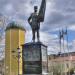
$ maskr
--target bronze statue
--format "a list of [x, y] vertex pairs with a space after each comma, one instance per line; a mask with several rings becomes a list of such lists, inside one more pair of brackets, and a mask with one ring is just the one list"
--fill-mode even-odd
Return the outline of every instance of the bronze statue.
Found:
[[37, 37], [38, 41], [40, 41], [39, 36], [40, 23], [41, 22], [45, 21], [44, 20], [45, 13], [46, 5], [46, 1], [44, 0], [42, 0], [41, 6], [39, 12], [40, 13], [37, 13], [38, 7], [36, 6], [34, 6], [34, 13], [32, 13], [28, 19], [28, 23], [29, 23], [32, 29], [33, 38], [33, 42], [35, 42], [35, 34], [37, 31]]

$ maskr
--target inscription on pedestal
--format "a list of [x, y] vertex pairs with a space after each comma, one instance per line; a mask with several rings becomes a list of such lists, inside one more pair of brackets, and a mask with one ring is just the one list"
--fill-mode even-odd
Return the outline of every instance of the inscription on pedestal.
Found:
[[47, 47], [40, 42], [35, 42], [37, 43], [28, 43], [22, 46], [23, 50], [23, 75], [32, 75], [30, 74], [38, 75], [36, 74], [41, 75], [44, 73], [48, 71], [47, 67], [48, 69], [47, 64]]

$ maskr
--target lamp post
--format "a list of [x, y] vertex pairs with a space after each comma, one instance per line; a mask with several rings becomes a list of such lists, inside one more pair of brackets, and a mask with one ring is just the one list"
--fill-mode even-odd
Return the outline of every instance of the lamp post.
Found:
[[19, 68], [20, 64], [19, 66], [20, 61], [19, 60], [21, 56], [20, 55], [21, 52], [19, 47], [18, 45], [17, 52], [16, 51], [12, 51], [12, 53], [17, 53], [17, 56], [16, 56], [18, 59], [18, 75], [20, 75], [19, 72], [20, 66]]
[[20, 48], [19, 47], [17, 48], [18, 52], [18, 75], [19, 75], [19, 63], [20, 55], [21, 51], [20, 53]]

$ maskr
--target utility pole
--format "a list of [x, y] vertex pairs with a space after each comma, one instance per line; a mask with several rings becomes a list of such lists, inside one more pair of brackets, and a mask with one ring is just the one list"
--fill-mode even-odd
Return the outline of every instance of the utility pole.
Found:
[[[68, 55], [68, 59], [70, 56], [69, 52], [68, 41], [68, 31], [66, 26], [66, 33], [67, 45]], [[68, 68], [70, 69], [69, 63], [70, 65], [70, 60], [68, 60]], [[68, 70], [69, 74], [70, 75], [70, 70]]]
[[[59, 31], [59, 41], [60, 47], [60, 51], [61, 53], [61, 48], [62, 46], [61, 41], [63, 41], [63, 45], [64, 57], [64, 62], [65, 74], [66, 75], [66, 67], [65, 62], [66, 64], [65, 59], [65, 47], [64, 43], [65, 35], [67, 35], [67, 29], [65, 32], [62, 28], [62, 31]], [[62, 66], [61, 64], [61, 68], [62, 70]], [[62, 73], [60, 74], [62, 75]]]
[[[69, 53], [68, 42], [68, 35], [67, 28], [66, 26], [66, 31], [63, 31], [62, 29], [63, 37], [63, 50], [64, 48], [64, 38], [66, 35], [67, 44], [68, 56], [69, 57], [70, 56]], [[69, 70], [69, 75], [70, 75], [70, 71]], [[65, 54], [65, 49], [64, 52]], [[65, 55], [64, 54], [64, 56], [65, 56]], [[69, 63], [69, 62], [68, 61], [68, 63]], [[66, 65], [65, 64], [65, 66], [66, 66]], [[65, 75], [66, 75], [66, 74], [65, 73]]]
[[61, 54], [61, 31], [59, 29], [59, 48], [60, 46], [59, 50]]
[[[61, 31], [59, 29], [59, 52], [60, 50], [59, 54], [61, 58]], [[61, 69], [60, 72], [61, 70], [61, 75], [62, 75], [62, 60], [61, 63]]]
[[63, 45], [64, 57], [64, 62], [65, 74], [66, 75], [66, 65], [65, 62], [66, 64], [65, 57], [65, 50], [64, 46], [65, 48], [64, 43], [64, 34], [65, 36], [63, 29], [62, 29], [63, 41]]

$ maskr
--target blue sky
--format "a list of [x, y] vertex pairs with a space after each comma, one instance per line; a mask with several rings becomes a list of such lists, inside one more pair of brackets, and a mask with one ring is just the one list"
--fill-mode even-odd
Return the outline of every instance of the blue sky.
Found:
[[[40, 33], [40, 37], [41, 41], [45, 43], [48, 47], [48, 51], [50, 54], [50, 51], [55, 51], [53, 52], [58, 53], [59, 51], [58, 34], [59, 28], [61, 31], [63, 27], [64, 30], [67, 25], [68, 31], [69, 45], [71, 49], [69, 50], [74, 51], [75, 51], [75, 46], [74, 48], [75, 40], [75, 0], [46, 0], [47, 2], [46, 10], [45, 19], [44, 23], [41, 23]], [[3, 32], [0, 32], [0, 33], [2, 36], [1, 40], [0, 41], [0, 45], [1, 45], [5, 44], [4, 40], [5, 34], [4, 30], [6, 26], [7, 26], [9, 22], [14, 21], [24, 26], [27, 32], [26, 33], [26, 42], [30, 42], [31, 41], [31, 37], [29, 36], [32, 36], [30, 25], [28, 24], [27, 20], [30, 15], [33, 11], [33, 9], [34, 5], [38, 5], [36, 6], [40, 7], [41, 1], [42, 0], [0, 0], [0, 16], [2, 19], [3, 21], [4, 19], [5, 24], [0, 24], [1, 29], [2, 28], [4, 27], [4, 29], [0, 30]], [[65, 40], [65, 47], [66, 45], [66, 38]], [[66, 48], [65, 50], [67, 51]]]
[[71, 41], [75, 40], [75, 31], [70, 31], [69, 29], [68, 34], [68, 38], [69, 42], [73, 42]]
[[[68, 31], [68, 35], [67, 33], [68, 37], [68, 42], [73, 42], [71, 41], [75, 40], [75, 31], [69, 30]], [[59, 31], [58, 30], [57, 31], [53, 31], [50, 33], [54, 34], [57, 34], [59, 37]], [[65, 35], [65, 39], [66, 41], [66, 37]]]

